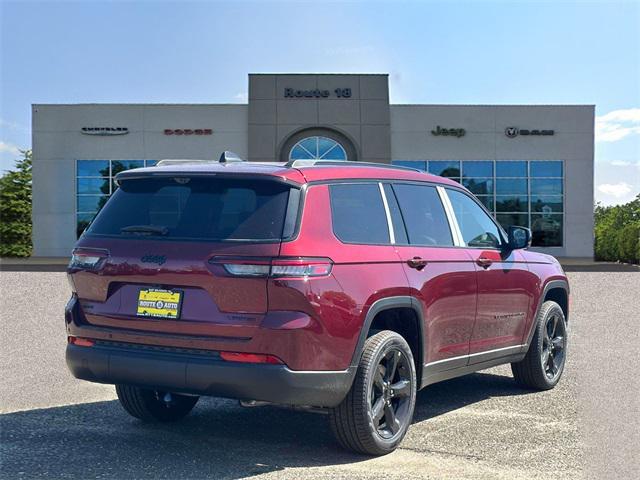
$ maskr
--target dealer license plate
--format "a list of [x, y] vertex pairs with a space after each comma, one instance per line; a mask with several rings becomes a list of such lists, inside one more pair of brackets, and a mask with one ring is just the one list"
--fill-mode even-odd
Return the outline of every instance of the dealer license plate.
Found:
[[139, 292], [137, 310], [137, 316], [160, 318], [173, 319], [179, 318], [180, 314], [182, 299], [182, 291], [149, 288], [147, 289], [141, 289]]

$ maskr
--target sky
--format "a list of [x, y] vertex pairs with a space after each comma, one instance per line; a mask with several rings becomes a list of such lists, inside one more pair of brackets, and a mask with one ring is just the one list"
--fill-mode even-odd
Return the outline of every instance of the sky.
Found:
[[606, 204], [625, 203], [640, 193], [640, 1], [609, 2], [513, 1], [432, 2], [368, 1], [337, 2], [211, 1], [186, 2], [142, 1], [134, 2], [108, 1], [42, 2], [0, 0], [0, 171], [11, 167], [20, 150], [31, 147], [31, 103], [247, 103], [247, 73], [317, 72], [322, 73], [389, 73], [391, 103], [469, 104], [596, 104], [596, 200]]

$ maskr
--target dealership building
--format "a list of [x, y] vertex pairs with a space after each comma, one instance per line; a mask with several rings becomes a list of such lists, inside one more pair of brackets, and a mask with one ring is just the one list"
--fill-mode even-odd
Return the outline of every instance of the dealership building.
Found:
[[77, 237], [116, 188], [112, 180], [118, 171], [152, 165], [161, 159], [216, 159], [228, 149], [251, 161], [271, 162], [304, 159], [349, 160], [410, 166], [455, 179], [471, 190], [503, 226], [520, 225], [532, 228], [534, 249], [562, 257], [593, 257], [594, 105], [390, 105], [387, 74], [249, 74], [248, 104], [37, 104], [32, 106], [33, 158], [33, 233], [34, 257], [68, 257]]

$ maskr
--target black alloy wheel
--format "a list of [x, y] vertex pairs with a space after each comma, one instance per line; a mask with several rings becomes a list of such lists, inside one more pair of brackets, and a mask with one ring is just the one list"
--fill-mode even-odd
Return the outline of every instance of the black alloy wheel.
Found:
[[411, 402], [411, 371], [408, 358], [399, 348], [393, 347], [381, 358], [371, 385], [370, 414], [376, 428], [378, 435], [385, 439], [391, 438], [399, 432], [402, 426], [406, 425], [412, 412], [409, 407]]
[[383, 455], [394, 451], [403, 439], [411, 423], [415, 406], [417, 386], [417, 380], [413, 355], [407, 341], [396, 332], [385, 330], [374, 334], [366, 340], [351, 389], [340, 405], [331, 409], [329, 413], [330, 426], [338, 442], [345, 448], [352, 451], [369, 455]]
[[541, 361], [546, 375], [549, 380], [553, 381], [557, 375], [561, 372], [564, 366], [565, 358], [565, 351], [566, 329], [564, 320], [558, 312], [554, 311], [548, 318], [545, 325], [544, 332], [541, 356]]
[[525, 357], [520, 361], [511, 364], [512, 372], [517, 383], [525, 387], [540, 390], [547, 390], [555, 387], [563, 373], [567, 357], [568, 333], [566, 319], [562, 308], [555, 301], [545, 301], [542, 305], [537, 316], [532, 339]]

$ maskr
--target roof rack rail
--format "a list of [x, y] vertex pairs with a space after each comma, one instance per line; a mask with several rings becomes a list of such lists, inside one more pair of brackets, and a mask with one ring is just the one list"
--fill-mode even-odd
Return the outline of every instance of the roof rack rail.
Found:
[[285, 167], [292, 168], [296, 168], [318, 166], [347, 166], [351, 167], [355, 166], [368, 167], [374, 167], [399, 170], [419, 172], [423, 172], [422, 170], [415, 168], [403, 166], [370, 162], [350, 161], [313, 160], [291, 160], [285, 164]]
[[181, 164], [192, 164], [215, 163], [223, 163], [221, 164], [232, 163], [245, 162], [245, 160], [235, 153], [230, 151], [224, 151], [221, 155], [218, 160], [208, 159], [164, 159], [157, 162], [156, 166], [176, 165]]
[[187, 159], [163, 159], [158, 161], [155, 166], [177, 165], [182, 164], [192, 164], [213, 163], [213, 162], [217, 163], [217, 161], [213, 160], [188, 159]]

